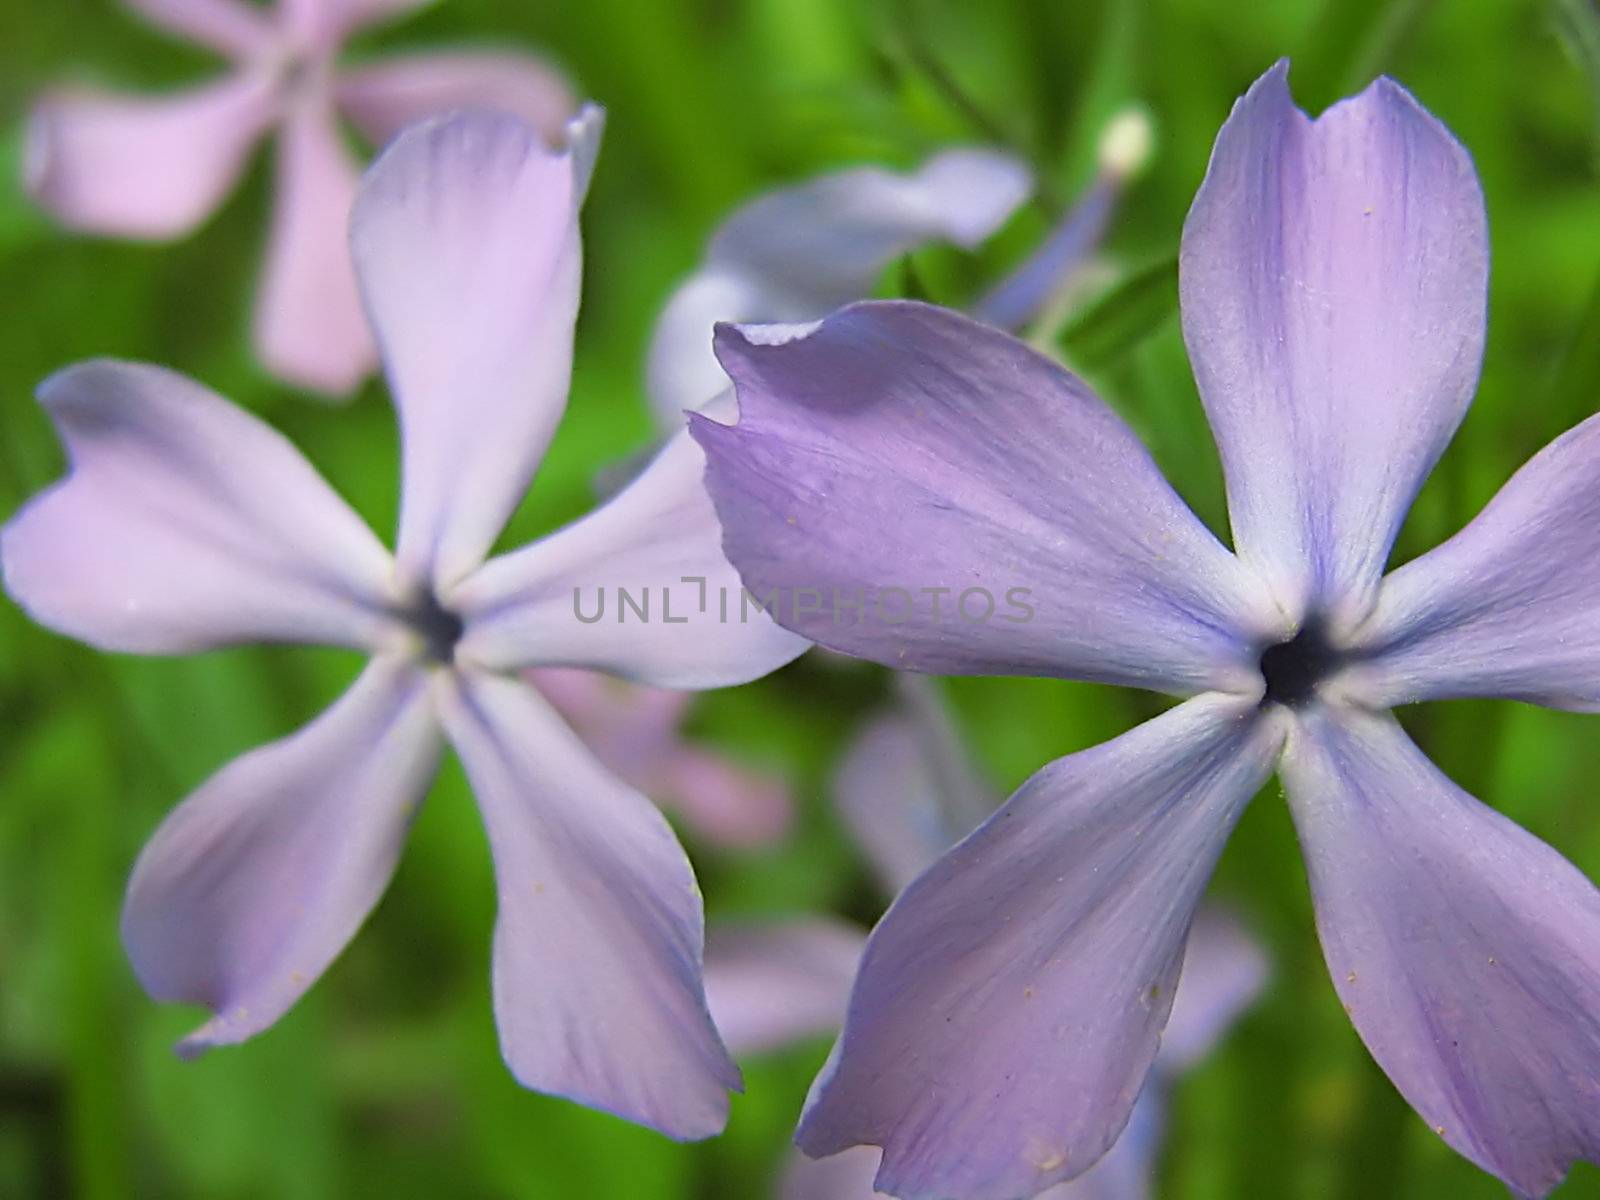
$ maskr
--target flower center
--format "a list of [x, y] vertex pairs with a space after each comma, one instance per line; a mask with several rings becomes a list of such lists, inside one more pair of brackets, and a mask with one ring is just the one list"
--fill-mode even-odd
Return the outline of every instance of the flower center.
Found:
[[1260, 656], [1259, 668], [1265, 684], [1264, 704], [1278, 704], [1291, 708], [1301, 708], [1314, 697], [1317, 685], [1338, 666], [1340, 655], [1328, 642], [1320, 622], [1308, 621], [1293, 639], [1267, 647]]
[[455, 648], [465, 629], [460, 616], [442, 606], [431, 590], [422, 593], [402, 615], [422, 641], [424, 654], [429, 661], [449, 665], [453, 660]]

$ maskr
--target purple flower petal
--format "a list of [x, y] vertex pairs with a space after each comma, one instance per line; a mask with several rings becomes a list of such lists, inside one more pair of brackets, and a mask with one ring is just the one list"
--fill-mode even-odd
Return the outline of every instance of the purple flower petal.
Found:
[[896, 667], [933, 673], [1067, 676], [1176, 692], [1257, 688], [1256, 644], [1278, 640], [1268, 597], [1171, 490], [1131, 431], [1075, 377], [1011, 337], [948, 311], [904, 301], [855, 304], [784, 343], [758, 330], [719, 329], [718, 351], [736, 382], [742, 416], [731, 428], [695, 415], [691, 429], [707, 450], [707, 483], [724, 526], [724, 547], [754, 596], [774, 599], [778, 622], [826, 646]]
[[1350, 687], [1368, 702], [1389, 706], [1424, 699], [1472, 696], [1502, 696], [1555, 707], [1600, 710], [1600, 418], [1592, 418], [1554, 441], [1526, 464], [1460, 534], [1385, 578], [1377, 610], [1355, 638], [1360, 661], [1350, 672]]
[[702, 481], [704, 454], [685, 431], [676, 436], [634, 482], [601, 508], [553, 535], [488, 563], [448, 596], [467, 626], [457, 652], [469, 660], [498, 670], [537, 665], [582, 667], [661, 687], [700, 689], [746, 682], [789, 662], [806, 648], [803, 640], [780, 628], [757, 607], [743, 604], [738, 577], [721, 553], [721, 530]]
[[836, 920], [811, 917], [770, 924], [717, 925], [711, 929], [706, 954], [706, 994], [711, 1013], [729, 1049], [737, 1055], [758, 1054], [807, 1038], [834, 1033], [840, 1027], [866, 936], [859, 929]]
[[241, 58], [261, 53], [269, 47], [273, 38], [273, 29], [265, 13], [243, 0], [123, 0], [124, 4], [154, 24], [183, 38], [197, 42], [232, 57]]
[[682, 728], [694, 694], [633, 684], [600, 673], [566, 668], [538, 668], [527, 671], [526, 677], [572, 727], [603, 765], [683, 821], [697, 836], [723, 846], [746, 848], [773, 843], [787, 833], [792, 817], [792, 802], [782, 781], [752, 772], [713, 752], [684, 742]]
[[79, 231], [151, 239], [173, 238], [189, 232], [213, 212], [241, 174], [252, 146], [277, 115], [277, 91], [271, 78], [260, 72], [237, 74], [208, 85], [172, 95], [150, 98], [64, 90], [47, 95], [33, 110], [28, 125], [25, 171], [29, 194], [64, 224]]
[[860, 1143], [884, 1147], [878, 1187], [905, 1200], [1016, 1200], [1083, 1173], [1109, 1148], [1126, 1122], [1168, 1017], [1190, 921], [1223, 843], [1244, 806], [1269, 775], [1284, 735], [1285, 717], [1238, 698], [1199, 697], [1102, 746], [1059, 760], [1032, 777], [1007, 804], [903, 893], [870, 938], [835, 1061], [818, 1082], [797, 1139], [805, 1152], [823, 1157]]
[[[889, 895], [896, 895], [996, 807], [996, 799], [979, 783], [937, 695], [933, 695], [872, 721], [856, 739], [837, 768], [832, 789], [839, 815], [873, 867]], [[899, 676], [903, 691], [934, 687], [934, 681], [918, 676]]]
[[206, 1005], [217, 1015], [179, 1045], [186, 1054], [245, 1040], [274, 1023], [324, 971], [362, 924], [392, 876], [411, 817], [435, 773], [441, 743], [422, 675], [398, 660], [379, 658], [332, 708], [294, 735], [240, 757], [208, 781], [165, 820], [139, 858], [130, 881], [122, 923], [124, 941], [142, 985], [157, 999]]
[[466, 108], [497, 110], [520, 117], [553, 143], [563, 137], [566, 124], [579, 108], [567, 81], [553, 66], [529, 55], [488, 51], [458, 51], [442, 53], [417, 53], [394, 56], [341, 73], [334, 86], [339, 108], [374, 144], [382, 146], [410, 124], [430, 116]]
[[38, 393], [70, 453], [69, 476], [28, 503], [0, 534], [6, 590], [40, 623], [106, 650], [176, 654], [245, 641], [290, 641], [382, 649], [398, 631], [388, 614], [392, 570], [388, 555], [369, 530], [281, 435], [195, 382], [160, 368], [101, 360], [70, 367], [47, 380]]
[[1558, 1185], [1574, 1158], [1600, 1161], [1600, 892], [1550, 847], [1457, 788], [1432, 765], [1389, 715], [1329, 706], [1309, 709], [1292, 735], [1281, 769], [1307, 862], [1325, 956], [1341, 999], [1372, 1054], [1423, 1119], [1451, 1146], [1525, 1197], [1542, 1196]]
[[497, 676], [459, 672], [437, 676], [441, 718], [466, 768], [488, 829], [499, 885], [500, 906], [494, 939], [493, 999], [506, 1062], [522, 1084], [617, 1114], [679, 1139], [702, 1139], [720, 1131], [727, 1116], [727, 1090], [740, 1082], [706, 1011], [701, 976], [701, 902], [689, 863], [663, 817], [645, 798], [608, 774], [529, 686]]
[[657, 322], [649, 353], [648, 384], [653, 407], [667, 429], [681, 429], [684, 410], [698, 409], [727, 388], [727, 378], [712, 353], [712, 328], [716, 322], [791, 322], [818, 319], [836, 307], [868, 296], [890, 262], [927, 242], [943, 240], [971, 248], [990, 236], [1027, 197], [1033, 186], [1027, 167], [1008, 155], [982, 150], [952, 150], [933, 157], [917, 171], [906, 175], [868, 166], [836, 172], [764, 194], [736, 210], [715, 232], [702, 267], [676, 290]]
[[1248, 1006], [1258, 998], [1268, 978], [1268, 964], [1260, 947], [1233, 918], [1215, 908], [1201, 909], [1190, 929], [1181, 977], [1155, 1066], [1168, 1078], [1186, 1070], [1202, 1059]]
[[329, 111], [315, 105], [303, 105], [287, 118], [280, 135], [276, 209], [263, 284], [255, 317], [255, 341], [263, 362], [280, 378], [333, 396], [348, 396], [374, 368], [377, 356], [356, 284], [347, 242], [348, 223], [357, 187], [357, 170]]
[[1280, 603], [1298, 620], [1311, 605], [1325, 608], [1334, 624], [1353, 624], [1370, 609], [1391, 544], [1411, 501], [1461, 419], [1475, 387], [1484, 335], [1488, 245], [1483, 200], [1471, 162], [1462, 147], [1398, 85], [1385, 78], [1312, 121], [1291, 104], [1285, 63], [1279, 63], [1251, 88], [1223, 127], [1184, 231], [1181, 259], [1182, 316], [1190, 355], [1225, 466], [1235, 543], [1242, 557], [1269, 578]]
[[[565, 408], [579, 291], [580, 253], [577, 218], [582, 189], [578, 168], [592, 156], [587, 148], [558, 153], [547, 150], [532, 129], [510, 116], [464, 114], [414, 127], [398, 138], [368, 171], [355, 204], [351, 234], [356, 270], [399, 410], [404, 484], [398, 546], [400, 568], [407, 581], [443, 588], [479, 564], [524, 491]], [[579, 136], [598, 138], [598, 120], [584, 120]]]

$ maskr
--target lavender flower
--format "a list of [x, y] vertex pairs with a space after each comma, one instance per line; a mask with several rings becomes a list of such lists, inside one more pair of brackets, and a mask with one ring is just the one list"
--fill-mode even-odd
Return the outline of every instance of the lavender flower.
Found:
[[[808, 329], [720, 332], [719, 352], [740, 393], [738, 426], [695, 417], [730, 556], [753, 591], [777, 595], [780, 619], [816, 642], [893, 665], [931, 672], [1046, 675], [1105, 681], [1190, 698], [1124, 736], [1049, 765], [902, 894], [870, 939], [838, 1051], [800, 1125], [800, 1146], [820, 1157], [864, 1143], [884, 1148], [878, 1187], [899, 1197], [998, 1200], [1030, 1195], [1087, 1170], [1117, 1138], [1159, 1048], [1196, 903], [1242, 808], [1277, 769], [1305, 852], [1324, 952], [1337, 991], [1368, 1048], [1410, 1103], [1448, 1144], [1526, 1197], [1548, 1193], [1575, 1159], [1600, 1154], [1600, 892], [1554, 850], [1452, 785], [1385, 710], [1415, 700], [1485, 694], [1586, 711], [1600, 708], [1600, 417], [1584, 423], [1535, 456], [1460, 535], [1385, 576], [1384, 567], [1405, 511], [1469, 405], [1483, 346], [1488, 246], [1482, 193], [1465, 150], [1399, 86], [1386, 79], [1312, 120], [1292, 106], [1282, 63], [1251, 88], [1225, 124], [1183, 234], [1181, 292], [1185, 336], [1225, 469], [1235, 554], [1185, 508], [1126, 425], [1069, 373], [1005, 335], [954, 314], [911, 303], [857, 304]], [[963, 620], [956, 598], [972, 587], [1030, 589], [1032, 618]], [[881, 620], [870, 599], [889, 587], [929, 592], [911, 619]], [[797, 588], [869, 600], [854, 609], [796, 604]]]
[[[936, 690], [923, 677], [902, 675], [900, 710], [880, 716], [865, 728], [838, 768], [833, 789], [836, 807], [891, 895], [996, 807], [962, 748]], [[863, 936], [839, 921], [810, 918], [758, 925], [712, 926], [706, 968], [707, 998], [718, 1027], [734, 1054], [756, 1053], [840, 1028]], [[1158, 1154], [1166, 1090], [1177, 1077], [1202, 1057], [1265, 984], [1266, 966], [1260, 950], [1235, 921], [1219, 910], [1201, 910], [1190, 933], [1181, 985], [1154, 1069], [1117, 1144], [1086, 1175], [1048, 1190], [1049, 1200], [1145, 1200]], [[785, 1200], [870, 1200], [879, 1154], [863, 1145], [820, 1160], [795, 1154], [785, 1168], [780, 1191]]]
[[340, 111], [377, 146], [423, 116], [476, 105], [517, 113], [554, 138], [576, 107], [565, 81], [547, 65], [523, 54], [477, 51], [411, 54], [338, 72], [335, 64], [344, 41], [365, 26], [404, 15], [427, 0], [280, 0], [270, 12], [243, 0], [123, 0], [126, 5], [166, 30], [227, 56], [234, 65], [225, 78], [173, 95], [147, 98], [65, 88], [43, 97], [31, 116], [25, 171], [30, 193], [69, 228], [123, 237], [165, 239], [185, 235], [213, 212], [242, 173], [253, 145], [274, 126], [279, 130], [275, 217], [255, 315], [254, 339], [263, 363], [286, 381], [334, 395], [348, 394], [371, 372], [377, 360], [343, 242], [358, 176], [339, 127]]
[[[71, 455], [70, 475], [27, 505], [0, 534], [6, 589], [40, 622], [106, 650], [169, 654], [253, 641], [317, 642], [363, 649], [372, 660], [346, 695], [301, 731], [229, 764], [172, 813], [142, 853], [128, 889], [122, 932], [137, 975], [155, 998], [206, 1005], [216, 1015], [179, 1046], [186, 1054], [249, 1038], [281, 1017], [342, 949], [382, 893], [447, 738], [460, 754], [484, 815], [500, 887], [492, 988], [504, 1055], [518, 1080], [690, 1139], [717, 1132], [738, 1077], [705, 1012], [700, 975], [701, 906], [688, 861], [656, 808], [601, 766], [518, 673], [534, 665], [578, 666], [664, 687], [701, 688], [750, 680], [796, 655], [804, 643], [760, 617], [726, 625], [696, 606], [700, 588], [736, 587], [701, 480], [702, 455], [686, 434], [669, 443], [633, 484], [595, 513], [523, 549], [482, 562], [542, 456], [564, 407], [580, 283], [579, 207], [597, 145], [600, 113], [590, 109], [573, 124], [570, 149], [553, 153], [513, 117], [470, 114], [404, 132], [365, 177], [350, 220], [355, 266], [398, 408], [404, 481], [397, 551], [393, 557], [283, 437], [196, 383], [155, 367], [99, 360], [63, 370], [39, 392]], [[570, 597], [577, 581], [667, 595], [675, 620], [600, 626], [575, 620]]]

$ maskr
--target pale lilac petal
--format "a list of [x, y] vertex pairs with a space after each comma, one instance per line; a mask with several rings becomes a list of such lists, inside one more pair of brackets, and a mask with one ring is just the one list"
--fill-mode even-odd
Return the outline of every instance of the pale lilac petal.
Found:
[[1057, 295], [1068, 280], [1083, 267], [1104, 236], [1121, 190], [1121, 179], [1102, 176], [1089, 187], [1036, 251], [978, 301], [971, 311], [979, 318], [1002, 329], [1020, 330], [1036, 318]]
[[65, 225], [79, 231], [137, 238], [165, 239], [187, 234], [213, 212], [241, 175], [251, 148], [277, 114], [276, 88], [265, 73], [241, 73], [193, 90], [154, 98], [64, 90], [45, 96], [32, 112], [27, 130], [26, 183], [31, 196]]
[[908, 302], [870, 302], [852, 306], [786, 341], [769, 330], [720, 328], [719, 353], [736, 381], [742, 418], [732, 427], [695, 415], [691, 429], [708, 451], [707, 482], [725, 529], [724, 548], [754, 595], [774, 598], [778, 622], [825, 646], [896, 667], [927, 672], [1067, 676], [1184, 693], [1256, 687], [1258, 644], [1280, 640], [1269, 598], [1175, 495], [1130, 429], [1074, 376], [998, 330], [944, 310]]
[[742, 683], [765, 674], [802, 653], [807, 643], [777, 626], [758, 606], [745, 604], [737, 574], [722, 555], [720, 527], [702, 481], [704, 453], [685, 431], [675, 436], [636, 480], [600, 509], [553, 535], [488, 563], [449, 595], [449, 602], [466, 623], [458, 654], [496, 670], [535, 665], [578, 666], [661, 687], [700, 689]]
[[1225, 467], [1235, 544], [1244, 559], [1268, 575], [1281, 604], [1298, 617], [1319, 607], [1335, 625], [1358, 622], [1375, 600], [1378, 581], [1401, 520], [1470, 403], [1483, 347], [1488, 247], [1483, 198], [1469, 157], [1448, 131], [1392, 80], [1380, 79], [1359, 96], [1334, 105], [1314, 122], [1293, 106], [1282, 62], [1253, 86], [1223, 127], [1184, 230], [1180, 269], [1185, 338]]
[[667, 429], [681, 428], [683, 411], [699, 408], [727, 387], [727, 379], [712, 353], [712, 327], [719, 321], [771, 323], [813, 320], [846, 303], [868, 296], [888, 264], [921, 245], [941, 240], [972, 248], [990, 236], [1030, 194], [1032, 183], [1027, 167], [1009, 155], [983, 150], [954, 150], [936, 156], [908, 175], [867, 167], [837, 172], [765, 194], [735, 211], [713, 235], [703, 266], [676, 290], [658, 321], [649, 351], [648, 386], [654, 409]]
[[399, 55], [348, 70], [337, 79], [334, 92], [340, 109], [373, 144], [384, 145], [405, 127], [424, 118], [466, 108], [494, 110], [520, 117], [554, 144], [563, 137], [566, 124], [578, 111], [578, 103], [565, 77], [551, 65], [533, 56], [508, 52], [463, 50], [447, 52]]
[[881, 1155], [873, 1146], [859, 1146], [825, 1158], [813, 1159], [799, 1152], [791, 1153], [777, 1188], [780, 1200], [874, 1200], [886, 1194], [875, 1191], [873, 1184]]
[[155, 25], [181, 37], [200, 43], [231, 57], [242, 58], [259, 54], [271, 47], [273, 36], [272, 25], [263, 11], [242, 0], [122, 0], [125, 5]]
[[334, 396], [348, 396], [376, 366], [377, 357], [357, 288], [348, 245], [349, 220], [359, 173], [328, 111], [317, 105], [304, 105], [287, 119], [280, 135], [276, 208], [264, 279], [255, 314], [255, 342], [263, 363], [283, 380]]
[[797, 1137], [802, 1150], [822, 1157], [862, 1143], [885, 1149], [877, 1186], [903, 1200], [1016, 1200], [1083, 1173], [1110, 1147], [1128, 1118], [1170, 1010], [1189, 924], [1223, 843], [1244, 806], [1269, 775], [1284, 737], [1285, 715], [1241, 699], [1206, 696], [1189, 701], [1116, 740], [1046, 766], [991, 818], [902, 894], [870, 938], [838, 1051], [814, 1092]]
[[506, 1062], [522, 1084], [602, 1109], [684, 1140], [712, 1136], [727, 1120], [727, 1089], [739, 1087], [739, 1074], [721, 1045], [705, 1007], [701, 974], [702, 927], [700, 898], [688, 860], [659, 812], [642, 796], [606, 772], [534, 690], [519, 681], [471, 672], [437, 675], [436, 690], [441, 716], [472, 782], [488, 831], [499, 887], [499, 913], [494, 936], [493, 1000]]
[[1550, 444], [1521, 469], [1462, 533], [1385, 578], [1375, 614], [1356, 634], [1350, 684], [1366, 701], [1387, 706], [1425, 699], [1471, 696], [1502, 696], [1561, 708], [1600, 710], [1600, 418], [1591, 418]]
[[706, 994], [711, 1013], [730, 1051], [742, 1056], [781, 1048], [805, 1039], [835, 1033], [840, 1026], [866, 936], [856, 927], [828, 918], [807, 918], [778, 922], [713, 925], [706, 950]]
[[1306, 858], [1325, 957], [1341, 1000], [1374, 1057], [1429, 1126], [1457, 1151], [1503, 1180], [1519, 1197], [1543, 1196], [1558, 1184], [1575, 1158], [1600, 1161], [1600, 891], [1545, 843], [1452, 785], [1388, 716], [1353, 708], [1316, 707], [1306, 712], [1289, 742], [1281, 771]]
[[1200, 911], [1190, 930], [1181, 978], [1155, 1067], [1169, 1077], [1180, 1073], [1204, 1058], [1249, 1005], [1259, 997], [1268, 979], [1268, 964], [1261, 948], [1236, 919], [1222, 911], [1210, 908]]
[[625, 781], [682, 819], [697, 836], [718, 845], [745, 848], [768, 844], [786, 834], [793, 814], [790, 797], [782, 782], [746, 769], [710, 751], [683, 742], [681, 728], [694, 693], [642, 686], [596, 672], [564, 668], [533, 668], [526, 677], [558, 711], [602, 763]]
[[245, 1040], [273, 1024], [323, 972], [357, 931], [389, 882], [411, 820], [436, 770], [441, 743], [422, 674], [398, 659], [379, 658], [332, 708], [294, 735], [240, 757], [207, 782], [168, 817], [143, 851], [131, 877], [122, 922], [123, 939], [142, 984], [156, 999], [206, 1005], [216, 1016], [179, 1046], [186, 1054]]
[[[855, 842], [862, 848], [889, 895], [897, 894], [994, 809], [998, 800], [979, 782], [938, 696], [921, 695], [898, 711], [873, 719], [854, 741], [837, 768], [832, 789], [838, 812]], [[934, 688], [934, 681], [915, 676], [901, 676], [902, 692]]]
[[68, 476], [25, 505], [0, 535], [6, 589], [38, 622], [106, 650], [174, 654], [252, 641], [292, 641], [381, 648], [392, 636], [389, 557], [378, 541], [290, 443], [257, 419], [183, 376], [152, 366], [101, 360], [70, 367], [43, 383], [38, 396], [55, 423], [72, 462]]
[[[509, 116], [473, 112], [415, 126], [395, 141], [368, 172], [356, 201], [351, 234], [356, 269], [398, 409], [401, 424], [403, 481], [398, 558], [407, 580], [443, 588], [480, 563], [523, 493], [565, 408], [580, 280], [578, 153], [548, 151], [531, 128]], [[589, 122], [584, 136], [598, 137], [598, 122]]]

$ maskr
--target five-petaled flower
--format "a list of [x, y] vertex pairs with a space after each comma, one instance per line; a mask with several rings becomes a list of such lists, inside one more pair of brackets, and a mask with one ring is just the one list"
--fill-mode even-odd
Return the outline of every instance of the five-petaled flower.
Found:
[[1407, 508], [1471, 402], [1484, 340], [1488, 242], [1482, 196], [1469, 157], [1440, 124], [1388, 79], [1312, 120], [1293, 106], [1281, 63], [1248, 91], [1224, 127], [1184, 230], [1180, 273], [1184, 334], [1224, 467], [1235, 551], [1231, 554], [1176, 497], [1132, 432], [1077, 379], [1013, 339], [953, 313], [905, 302], [857, 304], [808, 329], [720, 334], [720, 354], [740, 393], [739, 424], [694, 418], [730, 556], [753, 591], [1028, 584], [1039, 606], [1031, 624], [839, 621], [780, 603], [780, 620], [831, 648], [926, 672], [1067, 676], [1163, 691], [1187, 700], [1117, 740], [1045, 766], [986, 823], [910, 885], [871, 936], [837, 1052], [801, 1122], [800, 1146], [820, 1157], [863, 1143], [884, 1148], [879, 1187], [899, 1197], [1014, 1200], [1086, 1171], [1116, 1138], [1159, 1046], [1196, 903], [1240, 811], [1277, 769], [1305, 852], [1324, 953], [1339, 995], [1371, 1053], [1433, 1130], [1524, 1197], [1547, 1193], [1575, 1159], [1600, 1156], [1600, 891], [1550, 847], [1458, 789], [1425, 758], [1387, 709], [1431, 697], [1504, 696], [1566, 709], [1600, 710], [1600, 417], [1542, 450], [1457, 537], [1386, 575], [1385, 565]]
[[[487, 825], [499, 889], [492, 990], [505, 1059], [519, 1080], [690, 1139], [718, 1131], [738, 1076], [707, 1016], [701, 983], [701, 904], [687, 859], [655, 807], [602, 767], [518, 673], [536, 665], [582, 667], [666, 687], [701, 688], [749, 680], [792, 658], [805, 643], [762, 618], [727, 625], [695, 607], [700, 586], [737, 588], [702, 481], [702, 454], [685, 432], [669, 443], [631, 485], [590, 516], [520, 550], [483, 562], [541, 458], [564, 408], [581, 279], [578, 211], [599, 136], [599, 112], [590, 109], [574, 123], [567, 151], [549, 152], [532, 129], [508, 115], [468, 114], [415, 127], [400, 136], [364, 179], [350, 221], [355, 265], [399, 413], [403, 485], [397, 551], [392, 557], [289, 443], [256, 419], [185, 378], [151, 366], [97, 361], [63, 370], [40, 389], [72, 459], [68, 477], [29, 503], [0, 536], [6, 588], [40, 622], [108, 650], [172, 654], [243, 642], [301, 641], [361, 648], [372, 661], [344, 697], [300, 732], [235, 760], [174, 811], [142, 853], [129, 886], [122, 931], [137, 974], [154, 997], [208, 1005], [216, 1015], [181, 1044], [188, 1052], [240, 1041], [273, 1024], [340, 952], [382, 893], [447, 736], [462, 759]], [[675, 622], [584, 625], [571, 618], [571, 589], [595, 583], [671, 591]]]
[[371, 372], [377, 360], [343, 242], [358, 175], [338, 122], [341, 112], [376, 146], [416, 120], [462, 107], [492, 108], [520, 115], [554, 138], [576, 107], [565, 81], [551, 68], [524, 54], [471, 50], [410, 54], [336, 71], [341, 45], [362, 27], [402, 15], [427, 0], [279, 0], [271, 11], [241, 0], [123, 0], [152, 22], [231, 58], [234, 68], [221, 80], [168, 96], [149, 98], [73, 88], [53, 91], [36, 104], [29, 126], [25, 173], [30, 193], [68, 227], [87, 232], [138, 238], [171, 238], [187, 233], [212, 213], [242, 172], [253, 145], [274, 125], [279, 131], [275, 217], [253, 325], [256, 348], [265, 365], [284, 380], [332, 395], [348, 394]]

